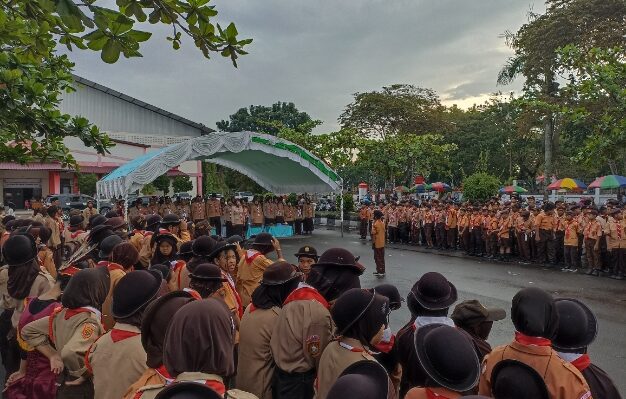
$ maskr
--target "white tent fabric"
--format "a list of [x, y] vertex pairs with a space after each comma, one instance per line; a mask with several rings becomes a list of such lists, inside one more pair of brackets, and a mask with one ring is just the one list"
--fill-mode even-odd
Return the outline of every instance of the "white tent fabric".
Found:
[[342, 182], [341, 178], [321, 160], [295, 144], [269, 135], [251, 132], [227, 133], [210, 134], [148, 153], [121, 166], [100, 180], [97, 185], [98, 195], [109, 198], [123, 196], [140, 189], [168, 171], [186, 161], [193, 160], [204, 160], [233, 169], [249, 177], [266, 189], [277, 194], [295, 193], [334, 192], [341, 190]]

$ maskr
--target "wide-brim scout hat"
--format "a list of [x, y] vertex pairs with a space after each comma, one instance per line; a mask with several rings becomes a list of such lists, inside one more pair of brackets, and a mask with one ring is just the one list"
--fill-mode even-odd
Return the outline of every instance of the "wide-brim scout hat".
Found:
[[229, 237], [228, 237], [226, 241], [229, 244], [234, 244], [241, 243], [245, 241], [244, 238], [238, 235], [233, 235]]
[[222, 273], [220, 268], [216, 265], [211, 263], [203, 263], [196, 266], [193, 272], [188, 275], [192, 280], [211, 281], [219, 281], [224, 282], [228, 281], [227, 279], [222, 277]]
[[284, 284], [290, 281], [301, 277], [304, 273], [299, 272], [296, 267], [291, 264], [283, 261], [279, 261], [274, 263], [267, 267], [263, 274], [263, 277], [260, 284], [267, 285], [279, 285]]
[[99, 251], [98, 256], [102, 259], [108, 259], [111, 254], [115, 246], [123, 242], [124, 240], [116, 234], [112, 234], [102, 240], [99, 246]]
[[323, 253], [315, 264], [316, 267], [325, 266], [330, 266], [343, 267], [353, 269], [361, 274], [362, 274], [366, 267], [358, 263], [359, 257], [355, 257], [351, 252], [343, 248], [330, 248]]
[[142, 309], [154, 299], [160, 291], [162, 279], [161, 273], [155, 270], [139, 270], [130, 272], [121, 278], [117, 284], [113, 292], [112, 305], [112, 315], [116, 318], [126, 318], [131, 316]]
[[331, 316], [336, 326], [338, 336], [342, 336], [347, 331], [364, 316], [370, 307], [374, 304], [376, 293], [370, 290], [354, 288], [347, 291], [340, 296], [330, 310]]
[[91, 216], [89, 220], [88, 227], [93, 231], [97, 226], [104, 225], [108, 219], [105, 216], [98, 214], [97, 215]]
[[177, 214], [169, 214], [165, 216], [164, 216], [162, 220], [161, 219], [160, 224], [162, 227], [173, 226], [179, 225], [181, 221]]
[[190, 241], [187, 241], [181, 244], [178, 252], [178, 256], [181, 257], [192, 257], [193, 255], [193, 243], [196, 241], [194, 240]]
[[35, 259], [37, 255], [37, 251], [35, 239], [29, 234], [15, 234], [7, 239], [2, 248], [2, 253], [7, 264], [12, 265], [18, 265], [28, 263]]
[[105, 223], [105, 225], [111, 226], [112, 229], [115, 230], [126, 226], [126, 221], [121, 217], [115, 217], [108, 219]]
[[91, 244], [98, 244], [102, 242], [105, 238], [114, 234], [112, 230], [111, 226], [101, 224], [94, 227], [90, 232], [88, 236], [87, 241]]
[[208, 257], [213, 251], [218, 243], [214, 239], [208, 236], [201, 236], [194, 240], [192, 247], [193, 255], [198, 256]]
[[308, 246], [303, 246], [305, 247], [301, 247], [295, 255], [295, 256], [299, 258], [301, 257], [305, 257], [313, 259], [317, 261], [319, 257], [317, 251], [314, 247]]
[[483, 322], [489, 322], [503, 320], [506, 316], [506, 310], [499, 308], [488, 308], [483, 305], [477, 300], [468, 300], [457, 304], [450, 317], [454, 321], [456, 325], [470, 326], [471, 325], [477, 325]]
[[70, 218], [69, 223], [69, 227], [77, 227], [82, 226], [82, 225], [84, 221], [84, 217], [81, 215], [75, 215], [71, 217]]
[[457, 291], [455, 286], [439, 273], [435, 272], [428, 272], [421, 277], [412, 288], [410, 293], [423, 308], [430, 310], [440, 310], [449, 308], [457, 299]]
[[252, 244], [252, 247], [259, 247], [263, 248], [272, 247], [273, 245], [273, 237], [271, 234], [263, 232], [255, 236], [254, 240]]
[[389, 301], [389, 305], [391, 310], [396, 310], [400, 308], [405, 300], [400, 294], [396, 286], [389, 284], [381, 284], [376, 286], [373, 290], [378, 294], [386, 297]]
[[462, 333], [458, 329], [442, 324], [435, 323], [417, 329], [415, 333], [414, 344], [417, 356], [427, 375], [440, 386], [458, 392], [467, 391], [475, 387], [478, 382], [480, 374], [480, 364], [472, 342]]
[[162, 390], [156, 395], [155, 399], [223, 399], [223, 396], [219, 394], [214, 390], [208, 386], [197, 382], [177, 382], [172, 384], [171, 384]]
[[150, 229], [160, 224], [161, 220], [161, 216], [157, 215], [151, 215], [146, 218], [146, 228]]
[[161, 242], [166, 241], [170, 243], [174, 249], [175, 250], [176, 250], [178, 243], [178, 242], [175, 236], [169, 233], [160, 233], [152, 236], [152, 244], [150, 245], [155, 245], [153, 244], [159, 245]]
[[327, 399], [364, 398], [368, 399], [371, 398], [387, 398], [389, 389], [389, 380], [385, 369], [377, 362], [364, 360], [354, 363], [347, 367], [332, 386], [327, 395]]
[[579, 353], [585, 350], [595, 339], [597, 335], [598, 328], [596, 316], [585, 304], [578, 300], [569, 298], [560, 298], [555, 300], [555, 304], [558, 315], [558, 326], [556, 335], [552, 340], [552, 345], [555, 350], [562, 352], [574, 352]]
[[495, 398], [509, 398], [514, 397], [518, 398], [539, 399], [549, 399], [549, 394], [545, 382], [541, 375], [530, 366], [516, 360], [506, 359], [497, 363], [492, 371], [491, 378], [491, 389]]
[[219, 255], [222, 251], [231, 250], [236, 250], [236, 245], [234, 244], [230, 244], [225, 241], [218, 241], [215, 245], [215, 247], [208, 256], [209, 259], [213, 259], [219, 256]]
[[533, 287], [521, 289], [513, 298], [511, 310], [511, 319], [517, 331], [528, 336], [552, 339], [555, 335], [558, 324], [558, 316], [555, 305], [554, 299], [551, 294], [539, 288]]

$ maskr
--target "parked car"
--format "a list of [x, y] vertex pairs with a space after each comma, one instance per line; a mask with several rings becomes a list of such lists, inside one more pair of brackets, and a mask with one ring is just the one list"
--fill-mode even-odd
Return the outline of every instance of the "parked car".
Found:
[[[87, 206], [87, 201], [93, 201], [95, 207], [97, 203], [96, 199], [90, 196], [82, 194], [52, 194], [45, 197], [44, 204], [48, 206], [52, 205], [55, 200], [58, 200], [58, 206], [63, 210], [63, 219], [65, 220], [69, 219], [69, 214], [70, 210], [75, 209], [84, 210]], [[99, 212], [104, 215], [114, 207], [111, 201], [102, 199], [99, 204]]]
[[181, 200], [185, 199], [191, 201], [192, 199], [192, 195], [186, 192], [182, 192], [184, 193], [174, 193], [173, 198], [178, 198]]
[[243, 191], [245, 192], [235, 192], [234, 198], [237, 199], [247, 199], [248, 202], [253, 202], [254, 200], [255, 195], [251, 192], [247, 192]]

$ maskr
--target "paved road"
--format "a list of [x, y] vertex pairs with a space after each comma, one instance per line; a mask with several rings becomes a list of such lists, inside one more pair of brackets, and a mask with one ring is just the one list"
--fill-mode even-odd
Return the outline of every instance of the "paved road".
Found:
[[[298, 248], [306, 243], [315, 247], [320, 253], [329, 248], [339, 246], [348, 249], [361, 257], [361, 262], [368, 268], [361, 278], [362, 287], [371, 287], [384, 281], [396, 285], [404, 297], [418, 278], [425, 272], [434, 271], [442, 273], [458, 288], [459, 300], [478, 299], [485, 305], [502, 307], [510, 313], [511, 300], [517, 291], [525, 287], [536, 286], [547, 290], [556, 296], [577, 298], [585, 302], [596, 314], [599, 324], [598, 338], [590, 348], [591, 359], [610, 374], [622, 393], [626, 393], [626, 314], [626, 282], [543, 269], [536, 266], [485, 262], [474, 258], [456, 257], [398, 249], [386, 249], [386, 260], [387, 274], [384, 280], [377, 279], [372, 274], [375, 269], [370, 242], [361, 241], [355, 233], [348, 233], [342, 239], [338, 231], [331, 231], [321, 228], [311, 237], [284, 240], [282, 246], [287, 257], [297, 252]], [[508, 343], [512, 338], [515, 328], [508, 319], [495, 323], [489, 341], [493, 346]], [[393, 329], [397, 330], [408, 321], [410, 314], [404, 305], [400, 310], [392, 313], [391, 320]], [[295, 262], [295, 258], [287, 259]]]

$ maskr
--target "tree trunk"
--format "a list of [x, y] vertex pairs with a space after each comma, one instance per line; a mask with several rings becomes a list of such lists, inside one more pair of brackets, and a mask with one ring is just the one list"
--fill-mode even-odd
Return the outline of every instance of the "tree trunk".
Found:
[[544, 180], [546, 188], [544, 192], [544, 201], [548, 201], [549, 197], [549, 191], [547, 187], [550, 183], [550, 179], [552, 175], [553, 171], [552, 158], [553, 160], [553, 138], [554, 128], [553, 117], [550, 112], [546, 117], [544, 124]]

